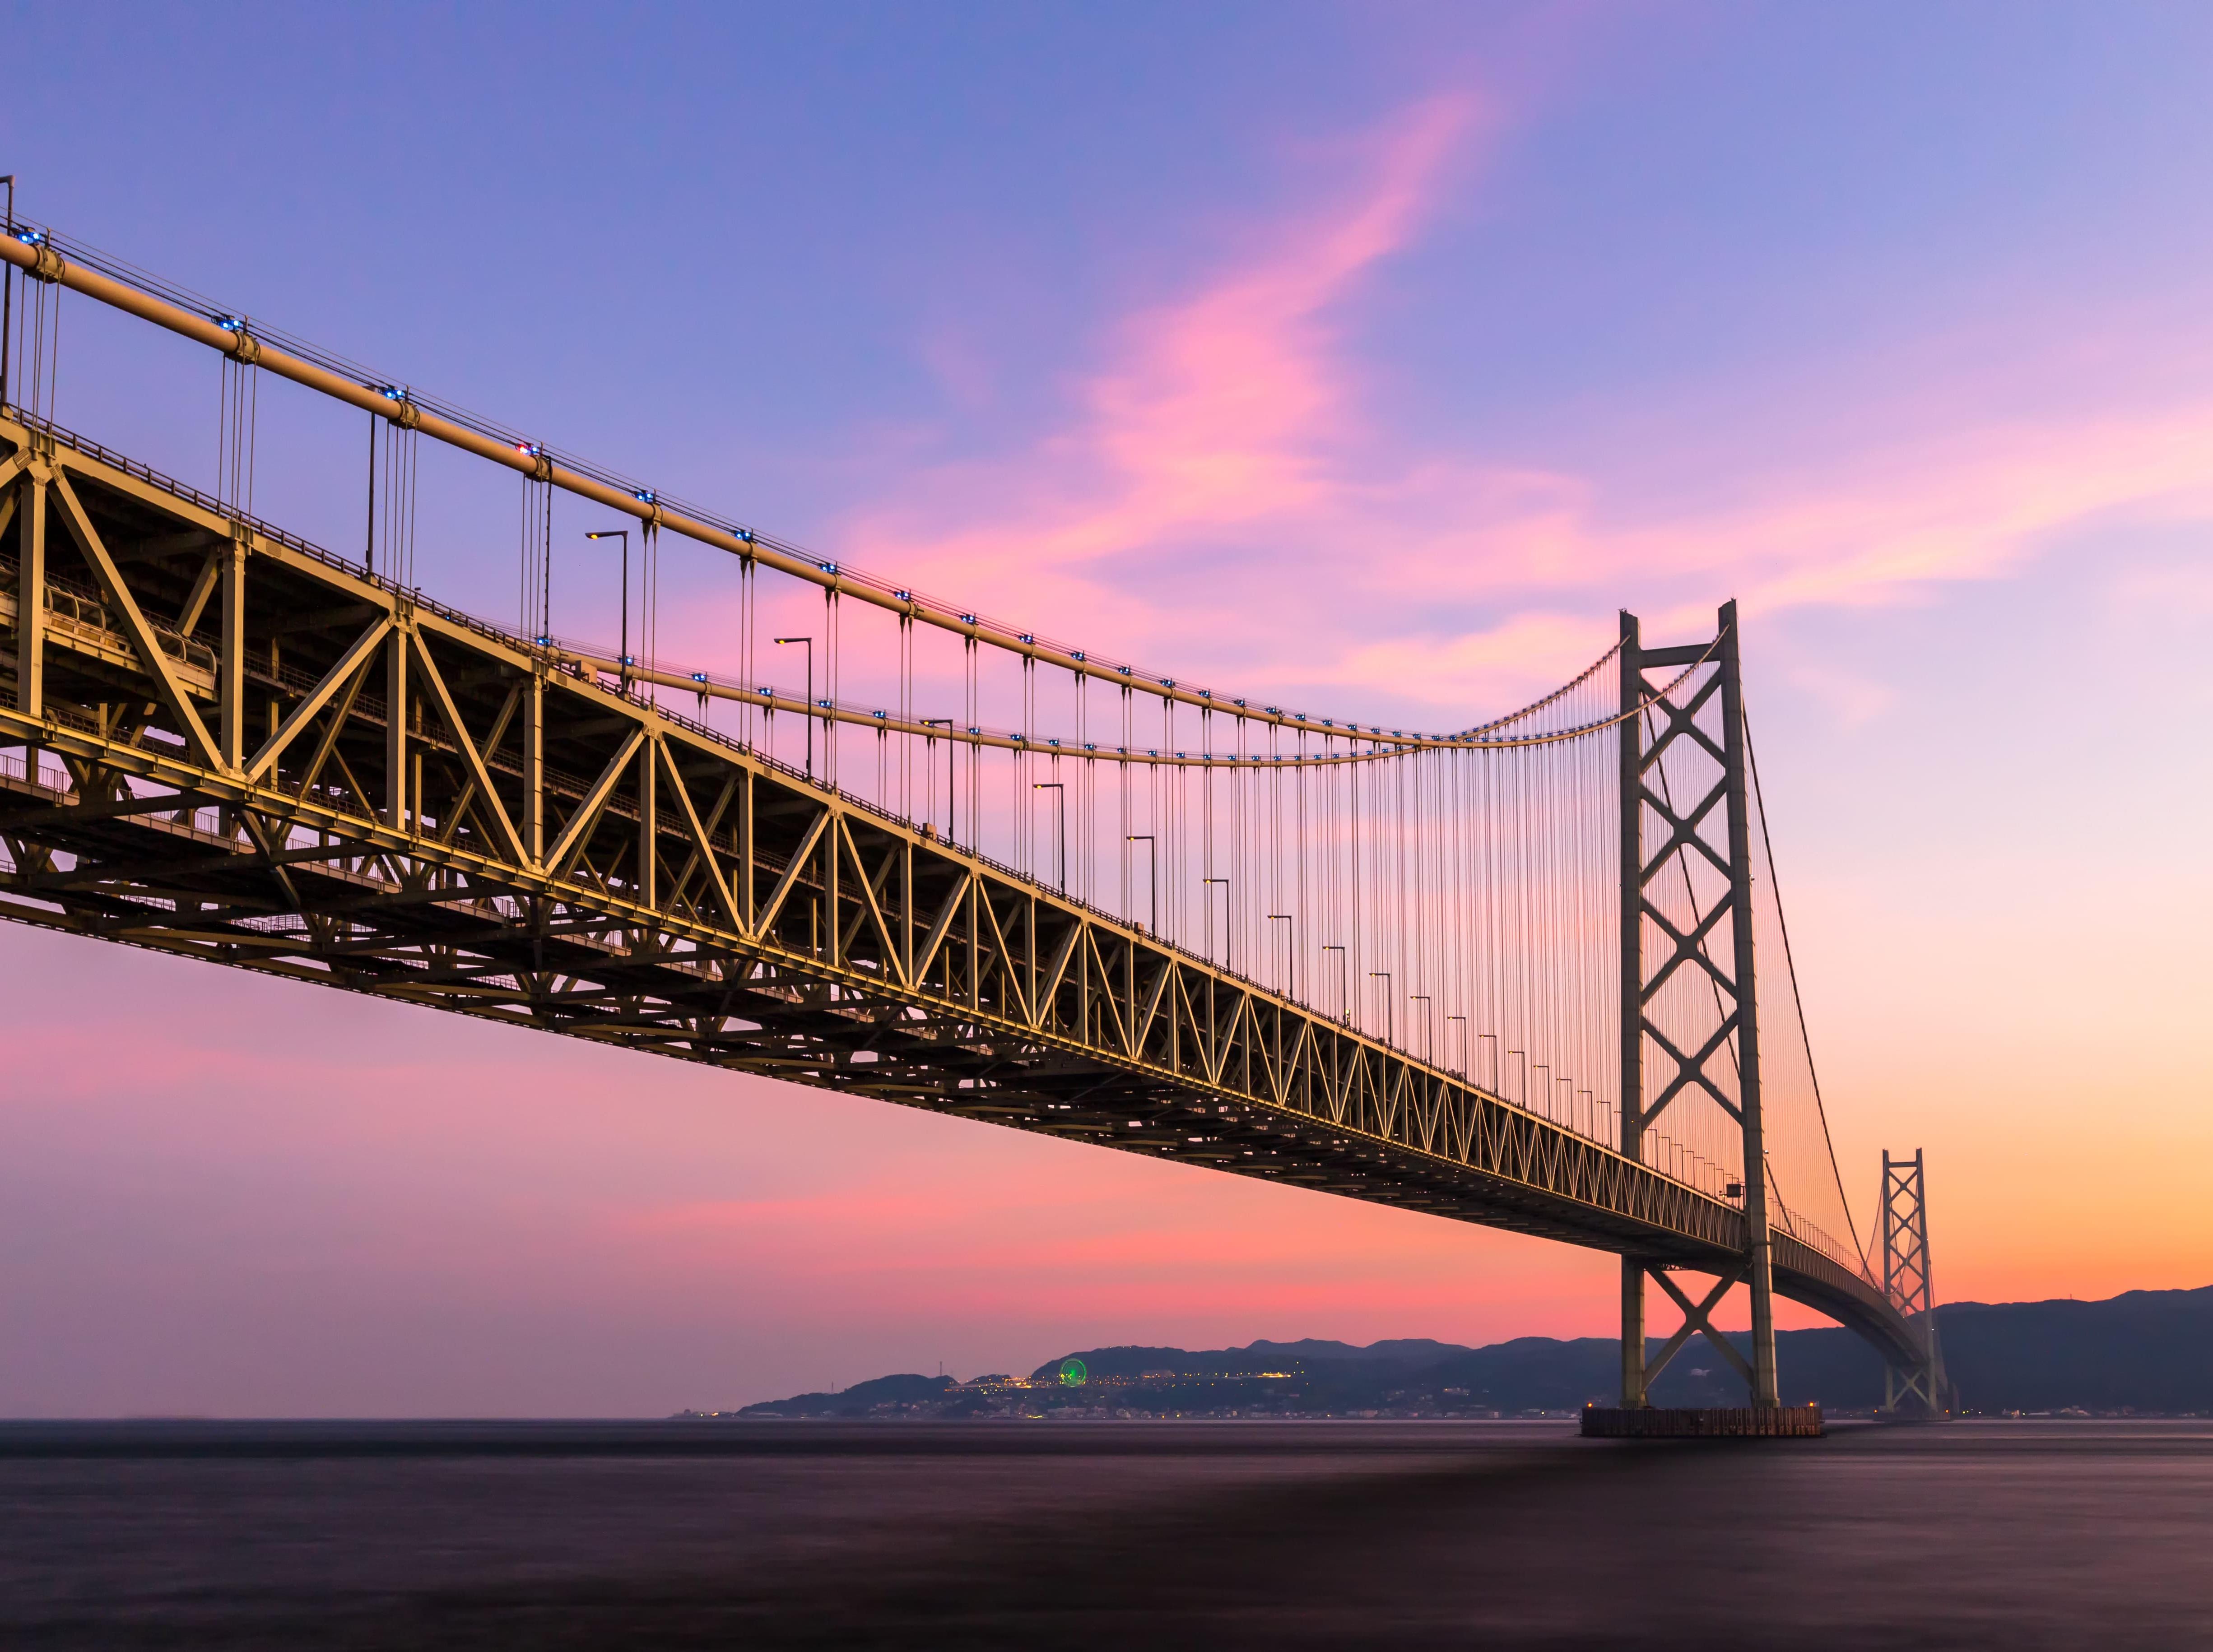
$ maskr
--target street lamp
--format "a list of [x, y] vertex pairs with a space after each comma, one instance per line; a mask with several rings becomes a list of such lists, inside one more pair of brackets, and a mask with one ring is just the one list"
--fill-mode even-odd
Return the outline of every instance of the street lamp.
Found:
[[1340, 1019], [1349, 1027], [1351, 1024], [1349, 1001], [1348, 955], [1347, 948], [1342, 944], [1326, 944], [1320, 949], [1325, 954], [1334, 952], [1339, 954], [1340, 970]]
[[[0, 300], [0, 405], [6, 405], [10, 363], [9, 350], [12, 333], [12, 279], [14, 265], [6, 265], [4, 298]], [[15, 174], [7, 174], [0, 180], [7, 187], [6, 233], [12, 235], [15, 178]]]
[[804, 644], [807, 651], [807, 664], [806, 773], [810, 781], [813, 777], [813, 723], [815, 707], [813, 692], [812, 647], [813, 638], [808, 637], [781, 637], [772, 639], [777, 645]]
[[1431, 1019], [1425, 1027], [1425, 1061], [1434, 1066], [1434, 1001], [1430, 995], [1410, 995], [1410, 1002], [1423, 1002], [1431, 1004]]
[[621, 638], [619, 655], [619, 678], [625, 695], [629, 691], [631, 660], [627, 641], [628, 627], [629, 591], [627, 570], [629, 529], [587, 532], [586, 539], [594, 541], [615, 537], [622, 541], [622, 557]]
[[[1233, 897], [1230, 887], [1231, 881], [1226, 877], [1202, 877], [1203, 885], [1221, 884], [1225, 890], [1224, 929], [1224, 957], [1222, 962], [1225, 972], [1234, 971], [1231, 953], [1230, 925], [1233, 911]], [[1210, 897], [1208, 901], [1210, 927]]]
[[1478, 1043], [1487, 1039], [1492, 1043], [1491, 1080], [1490, 1092], [1493, 1096], [1503, 1099], [1499, 1086], [1501, 1082], [1498, 1038], [1497, 1034], [1488, 1033], [1476, 1036]]
[[1464, 1081], [1469, 1080], [1468, 1045], [1468, 1018], [1463, 1015], [1448, 1015], [1446, 1018], [1448, 1022], [1458, 1021], [1462, 1026], [1460, 1076]]
[[1157, 903], [1158, 882], [1157, 860], [1158, 856], [1156, 838], [1150, 834], [1127, 834], [1125, 842], [1145, 841], [1149, 846], [1149, 893], [1151, 919], [1149, 931], [1157, 939], [1159, 935]]
[[[1286, 957], [1288, 974], [1286, 987], [1287, 995], [1295, 1001], [1297, 997], [1295, 978], [1295, 930], [1286, 930]], [[1290, 924], [1295, 921], [1290, 914], [1268, 914], [1268, 921]]]
[[948, 844], [954, 842], [954, 760], [956, 742], [951, 738], [955, 722], [951, 717], [920, 719], [921, 726], [927, 728], [942, 727], [947, 730], [948, 776], [947, 804], [948, 821], [946, 838]]
[[1369, 978], [1381, 978], [1386, 981], [1385, 1001], [1387, 1014], [1387, 1045], [1395, 1049], [1395, 1002], [1392, 995], [1391, 973], [1387, 972], [1369, 972]]
[[1066, 832], [1064, 783], [1033, 783], [1033, 790], [1051, 789], [1056, 793], [1058, 821], [1058, 886], [1063, 893], [1066, 893]]

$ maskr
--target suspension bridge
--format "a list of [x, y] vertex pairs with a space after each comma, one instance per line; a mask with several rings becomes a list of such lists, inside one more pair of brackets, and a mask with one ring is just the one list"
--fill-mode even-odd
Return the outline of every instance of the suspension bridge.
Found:
[[[1423, 731], [1234, 695], [1044, 637], [826, 559], [429, 397], [10, 216], [0, 402], [0, 917], [1594, 1247], [1621, 1257], [1622, 1408], [1641, 1411], [1657, 1371], [1699, 1334], [1743, 1375], [1753, 1409], [1778, 1407], [1771, 1299], [1778, 1293], [1850, 1326], [1883, 1357], [1899, 1413], [1942, 1408], [1920, 1159], [1883, 1161], [1879, 1233], [1860, 1241], [1831, 1144], [1797, 996], [1746, 711], [1734, 604], [1702, 636], [1655, 643], [1625, 613], [1614, 645], [1556, 692], [1469, 728]], [[64, 296], [116, 310], [214, 351], [220, 377], [216, 475], [194, 487], [64, 428], [56, 409]], [[262, 384], [308, 391], [367, 415], [367, 486], [358, 548], [326, 550], [252, 514]], [[415, 578], [418, 456], [425, 440], [476, 459], [515, 497], [515, 611], [498, 624], [439, 602]], [[674, 543], [710, 552], [735, 659], [711, 671], [660, 654], [660, 561]], [[613, 643], [555, 632], [555, 507], [593, 506], [558, 538], [595, 556]], [[1753, 1320], [1747, 1356], [1710, 1320], [1741, 1283]], [[1647, 1335], [1648, 1285], [1657, 1283], [1682, 1322], [1663, 1342]]]

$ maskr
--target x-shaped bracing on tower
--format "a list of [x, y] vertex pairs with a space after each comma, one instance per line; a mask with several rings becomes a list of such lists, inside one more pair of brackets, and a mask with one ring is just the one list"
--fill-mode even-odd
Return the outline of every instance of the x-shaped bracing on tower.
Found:
[[[1760, 1099], [1757, 1012], [1752, 942], [1750, 809], [1734, 603], [1719, 610], [1714, 637], [1705, 643], [1645, 649], [1636, 617], [1623, 613], [1621, 635], [1620, 808], [1621, 1080], [1624, 1154], [1641, 1160], [1647, 1127], [1688, 1090], [1703, 1091], [1741, 1131], [1746, 1250], [1735, 1267], [1726, 1267], [1703, 1302], [1694, 1304], [1651, 1257], [1623, 1257], [1623, 1405], [1644, 1405], [1649, 1381], [1695, 1331], [1707, 1336], [1747, 1379], [1754, 1406], [1778, 1405], [1771, 1314], [1772, 1265]], [[1653, 1012], [1664, 991], [1686, 966], [1711, 984], [1711, 1025], [1669, 1028]], [[1685, 1312], [1685, 1324], [1652, 1362], [1644, 1358], [1644, 1281], [1654, 1277]], [[1749, 1287], [1753, 1326], [1749, 1362], [1713, 1330], [1709, 1315], [1738, 1283]], [[1643, 1069], [1648, 1046], [1672, 1062], [1673, 1073], [1648, 1097]], [[1667, 942], [1666, 956], [1648, 961], [1643, 949], [1648, 922]], [[1673, 911], [1655, 893], [1661, 880], [1680, 880], [1680, 900]], [[1647, 680], [1648, 668], [1683, 671], [1663, 687]], [[1702, 900], [1699, 886], [1718, 874], [1721, 891]], [[1686, 784], [1693, 795], [1679, 804], [1674, 792]], [[1648, 844], [1647, 814], [1660, 823]]]
[[1753, 1367], [1711, 1322], [1711, 1315], [1732, 1288], [1746, 1281], [1746, 1268], [1742, 1266], [1722, 1272], [1703, 1298], [1695, 1303], [1663, 1267], [1631, 1262], [1661, 1286], [1679, 1307], [1684, 1316], [1683, 1324], [1656, 1352], [1645, 1356], [1642, 1371], [1648, 1385], [1660, 1375], [1695, 1332], [1703, 1335], [1748, 1385], [1755, 1381]]

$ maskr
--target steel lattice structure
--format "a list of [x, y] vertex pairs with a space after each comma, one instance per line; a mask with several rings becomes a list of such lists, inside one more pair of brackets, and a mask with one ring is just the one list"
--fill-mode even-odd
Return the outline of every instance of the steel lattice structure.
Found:
[[[1686, 1311], [1680, 1346], [1730, 1283], [1750, 1273], [1756, 1295], [1754, 1403], [1775, 1403], [1767, 1287], [1853, 1326], [1899, 1369], [1925, 1374], [1932, 1350], [1892, 1295], [1859, 1268], [1766, 1220], [1756, 1083], [1724, 1098], [1747, 1130], [1753, 1187], [1723, 1197], [1643, 1162], [1637, 1137], [1673, 1094], [1643, 1096], [1633, 1076], [1656, 1029], [1641, 1013], [1655, 978], [1625, 943], [1623, 1145], [1619, 1151], [1437, 1065], [671, 711], [570, 653], [476, 620], [13, 407], [0, 414], [0, 613], [9, 643], [0, 700], [0, 917], [259, 972], [1316, 1189], [1617, 1253], [1625, 1258], [1625, 1401], [1643, 1403], [1643, 1280], [1655, 1276]], [[1643, 671], [1716, 657], [1716, 694], [1735, 694], [1734, 630], [1726, 613], [1714, 643], [1644, 651], [1625, 636], [1624, 797], [1661, 807], [1680, 853], [1683, 825], [1722, 802], [1733, 824], [1723, 869], [1741, 882], [1742, 766], [1722, 748], [1718, 792], [1693, 804], [1653, 796], [1643, 779], [1669, 739], [1704, 741]], [[246, 332], [70, 267], [45, 243], [4, 240], [0, 253], [46, 282], [67, 282], [248, 361], [280, 357]], [[534, 449], [481, 439], [504, 463], [668, 523], [658, 501], [569, 476]], [[1758, 1060], [1748, 1008], [1703, 1052], [1673, 1052], [1688, 1086], [1724, 1042]], [[1640, 912], [1654, 858], [1631, 822], [1624, 896]], [[351, 383], [345, 397], [418, 429], [432, 416]], [[1666, 1276], [1700, 1271], [1723, 1282], [1701, 1309]], [[1749, 930], [1739, 915], [1737, 968], [1716, 973], [1723, 987], [1750, 977]], [[1673, 968], [1715, 966], [1673, 930]], [[1646, 745], [1648, 714], [1672, 721]]]
[[1881, 1210], [1883, 1253], [1883, 1282], [1886, 1293], [1920, 1338], [1920, 1357], [1914, 1361], [1886, 1366], [1886, 1409], [1936, 1413], [1947, 1408], [1950, 1399], [1938, 1330], [1928, 1235], [1925, 1173], [1923, 1153], [1917, 1149], [1911, 1160], [1883, 1155]]

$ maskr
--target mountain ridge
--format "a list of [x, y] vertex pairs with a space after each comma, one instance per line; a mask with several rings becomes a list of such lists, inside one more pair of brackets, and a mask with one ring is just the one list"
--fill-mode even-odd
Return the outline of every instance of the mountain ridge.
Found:
[[[1390, 1338], [1364, 1346], [1322, 1338], [1259, 1339], [1241, 1347], [1198, 1350], [1131, 1344], [1080, 1350], [1037, 1367], [1027, 1378], [997, 1375], [970, 1381], [899, 1373], [831, 1393], [804, 1394], [705, 1415], [755, 1417], [1106, 1415], [1155, 1416], [1482, 1416], [1568, 1411], [1612, 1397], [1619, 1377], [1615, 1339], [1527, 1337], [1475, 1347], [1424, 1338]], [[1944, 1303], [1936, 1312], [1948, 1372], [1965, 1409], [1990, 1412], [2080, 1411], [2213, 1415], [2213, 1286], [2124, 1292], [2106, 1300]], [[1870, 1348], [1840, 1326], [1778, 1332], [1777, 1356], [1784, 1404], [1821, 1403], [1835, 1413], [1869, 1410], [1882, 1401], [1882, 1365]], [[1655, 1405], [1741, 1405], [1741, 1382], [1709, 1345], [1694, 1340], [1652, 1386]], [[1069, 1359], [1082, 1362], [1086, 1381], [1066, 1384], [1057, 1375]], [[1741, 1350], [1748, 1338], [1741, 1332], [1726, 1338]]]

